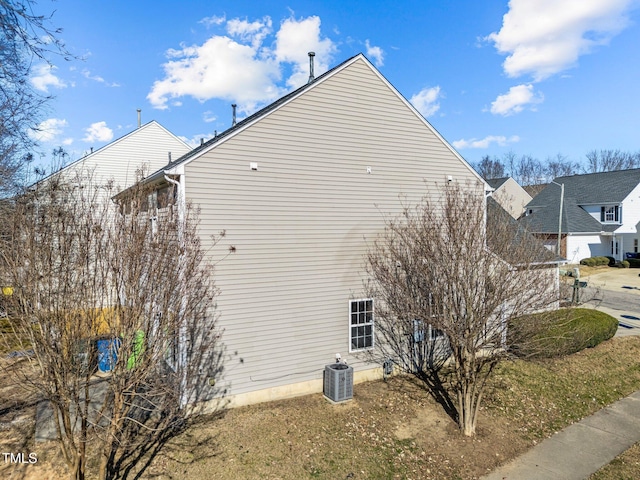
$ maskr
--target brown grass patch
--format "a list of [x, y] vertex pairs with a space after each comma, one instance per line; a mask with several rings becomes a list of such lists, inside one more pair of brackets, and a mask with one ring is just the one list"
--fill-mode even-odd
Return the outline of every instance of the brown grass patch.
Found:
[[[475, 438], [467, 438], [460, 434], [455, 424], [422, 387], [410, 378], [397, 377], [385, 382], [373, 382], [354, 386], [354, 401], [331, 405], [319, 394], [234, 409], [215, 419], [205, 419], [171, 441], [166, 449], [154, 459], [144, 478], [171, 479], [297, 479], [310, 478], [333, 479], [457, 479], [476, 479], [516, 456], [555, 432], [640, 388], [640, 337], [613, 338], [599, 346], [567, 357], [550, 361], [528, 362], [521, 361], [505, 364], [498, 370], [488, 390]], [[32, 438], [25, 434], [26, 444], [13, 446], [4, 441], [2, 448], [25, 448], [29, 451], [36, 451], [43, 460], [23, 468], [24, 478], [54, 478], [60, 467], [55, 461], [56, 451], [52, 445], [34, 444]], [[15, 471], [5, 465], [0, 474], [4, 478]], [[18, 426], [9, 424], [3, 436]]]

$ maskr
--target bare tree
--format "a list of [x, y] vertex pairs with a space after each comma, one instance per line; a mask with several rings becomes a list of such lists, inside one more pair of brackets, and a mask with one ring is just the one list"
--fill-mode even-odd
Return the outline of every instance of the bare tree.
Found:
[[[217, 396], [214, 384], [222, 368], [215, 309], [216, 288], [212, 280], [212, 266], [206, 263], [197, 229], [197, 211], [174, 197], [169, 184], [159, 194], [157, 189], [134, 188], [118, 208], [110, 199], [113, 193], [111, 186], [94, 185], [88, 175], [70, 179], [55, 177], [13, 200], [11, 222], [5, 228], [0, 250], [0, 261], [13, 290], [8, 311], [15, 338], [34, 351], [24, 378], [25, 387], [34, 390], [50, 403], [62, 453], [72, 472], [71, 478], [84, 479], [87, 467], [87, 445], [100, 452], [99, 478], [123, 478], [145, 466], [143, 457], [157, 449], [197, 413], [196, 404]], [[96, 363], [106, 372], [96, 377]]]
[[640, 167], [640, 152], [633, 153], [618, 150], [606, 149], [601, 150], [592, 150], [586, 154], [587, 162], [586, 172], [590, 173], [607, 172]]
[[48, 98], [35, 91], [29, 79], [33, 65], [39, 61], [48, 63], [47, 58], [52, 54], [67, 58], [68, 52], [59, 38], [60, 30], [49, 26], [50, 17], [34, 13], [33, 8], [36, 2], [29, 0], [0, 0], [0, 197], [13, 193], [22, 180], [21, 176], [32, 158], [30, 152], [35, 143], [33, 132], [37, 130], [42, 111]]
[[368, 254], [369, 296], [376, 299], [376, 349], [371, 353], [377, 360], [391, 362], [423, 381], [456, 421], [465, 435], [475, 435], [478, 413], [486, 383], [498, 363], [509, 356], [506, 340], [507, 327], [511, 320], [524, 314], [556, 306], [558, 301], [556, 268], [542, 268], [550, 253], [534, 239], [518, 228], [517, 223], [493, 201], [487, 211], [482, 189], [477, 185], [460, 186], [447, 185], [438, 198], [426, 197], [416, 206], [406, 206], [401, 217], [387, 219], [385, 232], [375, 242]]
[[481, 160], [475, 167], [476, 171], [485, 179], [494, 179], [501, 178], [506, 176], [505, 165], [499, 160], [495, 158], [492, 158], [487, 155], [485, 155]]
[[517, 161], [515, 165], [515, 170], [513, 174], [520, 185], [535, 185], [544, 182], [545, 177], [544, 166], [540, 160], [530, 155], [522, 155]]
[[555, 157], [547, 157], [546, 164], [544, 169], [545, 175], [545, 180], [547, 183], [557, 177], [575, 175], [581, 173], [582, 169], [580, 165], [576, 162], [569, 161], [563, 154], [558, 153]]

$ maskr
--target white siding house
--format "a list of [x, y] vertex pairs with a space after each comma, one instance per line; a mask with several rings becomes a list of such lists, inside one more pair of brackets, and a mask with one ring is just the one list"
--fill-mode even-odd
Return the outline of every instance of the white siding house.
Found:
[[356, 381], [371, 378], [377, 365], [366, 364], [361, 355], [372, 343], [375, 326], [375, 299], [363, 299], [364, 264], [367, 247], [384, 227], [384, 214], [401, 214], [403, 202], [414, 203], [427, 194], [435, 194], [444, 183], [456, 182], [484, 193], [486, 185], [473, 169], [361, 54], [350, 59], [250, 117], [149, 177], [148, 181], [161, 181], [166, 176], [179, 182], [179, 198], [200, 206], [200, 233], [205, 245], [213, 234], [226, 230], [225, 243], [218, 252], [212, 249], [212, 260], [227, 255], [226, 246], [233, 245], [236, 252], [216, 264], [216, 284], [220, 289], [218, 309], [223, 330], [222, 340], [229, 355], [222, 381], [235, 405], [322, 391], [323, 366], [334, 361], [337, 352], [355, 368]]
[[556, 245], [560, 219], [560, 203], [561, 189], [560, 185], [564, 185], [564, 193], [561, 225], [562, 233], [562, 255], [571, 263], [576, 263], [585, 258], [595, 256], [610, 256], [620, 261], [629, 254], [638, 253], [640, 214], [640, 169], [632, 169], [557, 178], [526, 206], [526, 216], [522, 221], [526, 223], [531, 231], [544, 238], [550, 246]]
[[192, 150], [189, 146], [154, 120], [139, 127], [131, 132], [88, 154], [54, 173], [44, 181], [60, 175], [64, 175], [71, 179], [78, 175], [91, 175], [91, 181], [98, 185], [102, 185], [109, 181], [113, 181], [117, 192], [133, 185], [139, 179], [135, 176], [139, 170], [144, 170], [147, 174], [156, 170], [167, 164], [170, 155], [174, 160]]

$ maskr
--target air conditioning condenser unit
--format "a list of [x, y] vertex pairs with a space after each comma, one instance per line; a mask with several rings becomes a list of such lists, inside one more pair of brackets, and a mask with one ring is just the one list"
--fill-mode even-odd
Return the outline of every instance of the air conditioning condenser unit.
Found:
[[339, 362], [325, 366], [324, 375], [324, 383], [323, 394], [329, 399], [334, 402], [339, 402], [351, 399], [353, 396], [353, 368], [347, 364]]

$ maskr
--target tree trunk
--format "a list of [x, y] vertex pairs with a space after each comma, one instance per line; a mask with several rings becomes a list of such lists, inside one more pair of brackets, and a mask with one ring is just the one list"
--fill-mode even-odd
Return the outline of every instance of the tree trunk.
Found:
[[71, 476], [72, 480], [85, 480], [85, 454], [77, 454], [76, 457], [74, 466], [73, 471]]
[[459, 416], [459, 426], [465, 436], [475, 436], [475, 424], [476, 426], [473, 404], [474, 406], [474, 401], [473, 396], [469, 388], [469, 385], [465, 385], [461, 397]]

